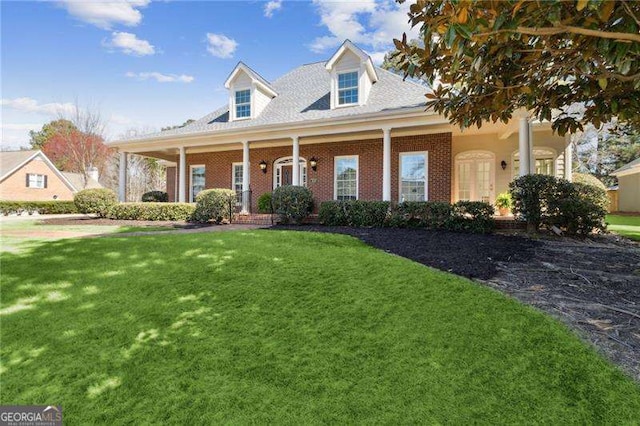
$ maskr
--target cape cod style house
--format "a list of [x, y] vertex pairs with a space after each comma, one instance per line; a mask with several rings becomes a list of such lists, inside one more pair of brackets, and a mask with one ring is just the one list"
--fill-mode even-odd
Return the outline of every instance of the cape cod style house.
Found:
[[230, 97], [227, 104], [185, 127], [110, 143], [120, 151], [120, 198], [125, 201], [126, 155], [132, 153], [167, 160], [167, 190], [171, 201], [193, 202], [197, 193], [205, 188], [229, 188], [237, 190], [243, 213], [256, 212], [258, 196], [282, 185], [304, 185], [311, 189], [317, 204], [326, 200], [481, 200], [493, 203], [498, 193], [507, 190], [509, 182], [516, 176], [531, 173], [542, 173], [570, 178], [571, 151], [566, 148], [569, 140], [553, 134], [549, 123], [532, 122], [525, 114], [507, 124], [490, 124], [461, 131], [441, 116], [425, 110], [425, 87], [374, 66], [370, 56], [347, 40], [328, 61], [300, 66], [271, 83], [240, 61], [224, 83]]

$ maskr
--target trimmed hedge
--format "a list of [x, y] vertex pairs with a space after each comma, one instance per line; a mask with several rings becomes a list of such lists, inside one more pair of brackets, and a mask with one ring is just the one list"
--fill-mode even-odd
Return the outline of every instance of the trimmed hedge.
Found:
[[549, 176], [537, 175], [527, 175], [517, 179], [510, 184], [510, 188], [514, 202], [513, 211], [522, 220], [526, 221], [528, 231], [533, 232], [537, 231], [542, 224], [548, 227], [556, 226], [570, 235], [586, 235], [594, 231], [602, 231], [606, 230], [605, 218], [609, 201], [605, 190], [599, 185], [592, 183], [575, 183]]
[[123, 203], [117, 204], [111, 207], [107, 215], [108, 219], [123, 220], [167, 221], [185, 221], [191, 219], [196, 207], [192, 204], [184, 203], [150, 202], [135, 202], [133, 203]]
[[288, 224], [292, 222], [297, 223], [302, 223], [306, 217], [310, 215], [313, 209], [313, 197], [312, 193], [308, 188], [301, 186], [286, 185], [275, 189], [272, 195], [272, 202], [274, 213], [278, 215], [280, 223]]
[[78, 213], [78, 209], [73, 201], [0, 201], [0, 214], [4, 215], [15, 214], [21, 215], [24, 212], [31, 214], [35, 213], [44, 214], [71, 214]]
[[169, 201], [168, 194], [167, 192], [157, 190], [155, 191], [151, 191], [147, 192], [142, 195], [141, 200], [143, 202], [167, 202]]
[[266, 214], [273, 213], [272, 204], [272, 192], [268, 192], [263, 194], [259, 197], [257, 201], [258, 205], [258, 212]]
[[224, 220], [230, 221], [233, 208], [236, 202], [236, 192], [230, 189], [219, 188], [217, 189], [210, 189], [201, 191], [196, 197], [196, 207], [191, 220], [196, 222], [205, 223], [212, 221], [216, 223], [220, 223]]
[[321, 203], [319, 214], [319, 222], [328, 226], [381, 227], [385, 226], [402, 228], [409, 227], [454, 230], [458, 231], [482, 233], [491, 232], [495, 226], [493, 217], [494, 211], [493, 207], [487, 203], [462, 201], [452, 205], [445, 202], [404, 202], [395, 205], [389, 202], [375, 201], [361, 201], [330, 201]]
[[110, 208], [118, 203], [117, 197], [114, 191], [104, 188], [100, 188], [98, 189], [87, 189], [77, 192], [74, 197], [74, 202], [77, 208], [80, 213], [95, 213], [99, 217], [106, 217]]

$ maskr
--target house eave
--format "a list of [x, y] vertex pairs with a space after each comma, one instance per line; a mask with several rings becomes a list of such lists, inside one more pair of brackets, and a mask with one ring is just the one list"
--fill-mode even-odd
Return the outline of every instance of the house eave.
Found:
[[[333, 126], [346, 126], [367, 123], [374, 121], [383, 121], [408, 118], [425, 118], [430, 117], [443, 118], [437, 124], [449, 123], [445, 119], [432, 112], [426, 112], [424, 105], [392, 113], [385, 111], [381, 111], [349, 117], [339, 118], [327, 118], [312, 120], [254, 126], [239, 129], [217, 130], [178, 135], [131, 140], [123, 140], [108, 142], [108, 146], [119, 149], [151, 144], [167, 144], [166, 148], [180, 146], [203, 139], [220, 138], [233, 138], [239, 141], [246, 140], [252, 140], [251, 136], [267, 132], [271, 133], [286, 132], [302, 136], [306, 133], [312, 133], [314, 128], [323, 127], [329, 124]], [[159, 145], [155, 148], [164, 148]]]

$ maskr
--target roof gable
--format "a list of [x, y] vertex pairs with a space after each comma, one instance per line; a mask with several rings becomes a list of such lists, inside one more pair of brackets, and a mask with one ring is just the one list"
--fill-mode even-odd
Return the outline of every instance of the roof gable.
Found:
[[325, 64], [325, 68], [328, 72], [332, 70], [343, 56], [348, 52], [356, 56], [359, 60], [365, 64], [365, 68], [372, 83], [378, 82], [378, 76], [375, 68], [369, 55], [368, 55], [361, 49], [349, 40], [346, 40], [334, 54]]
[[31, 161], [39, 157], [40, 157], [54, 173], [71, 191], [76, 192], [77, 190], [71, 182], [55, 166], [42, 151], [36, 150], [38, 151], [10, 151], [0, 152], [0, 166], [2, 167], [0, 179], [0, 182], [4, 180], [15, 173]]
[[270, 83], [262, 77], [256, 72], [242, 62], [239, 62], [231, 73], [227, 79], [224, 84], [225, 88], [230, 89], [236, 79], [240, 77], [243, 73], [247, 77], [269, 96], [273, 97], [277, 96], [277, 93]]

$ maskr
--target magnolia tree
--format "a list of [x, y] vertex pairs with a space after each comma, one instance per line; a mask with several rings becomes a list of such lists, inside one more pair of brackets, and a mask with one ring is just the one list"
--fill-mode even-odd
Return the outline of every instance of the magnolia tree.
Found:
[[[481, 126], [483, 122], [508, 121], [517, 109], [526, 108], [540, 120], [551, 120], [553, 129], [562, 135], [582, 129], [585, 122], [598, 126], [615, 118], [621, 122], [640, 130], [640, 2], [619, 0], [536, 1], [520, 0], [493, 1], [470, 0], [416, 0], [410, 7], [410, 26], [420, 26], [423, 43], [411, 43], [404, 34], [402, 40], [394, 40], [396, 51], [394, 58], [395, 64], [406, 76], [424, 78], [435, 88], [428, 96], [428, 105], [462, 127]], [[569, 106], [576, 103], [584, 104], [579, 113], [573, 113]]]

